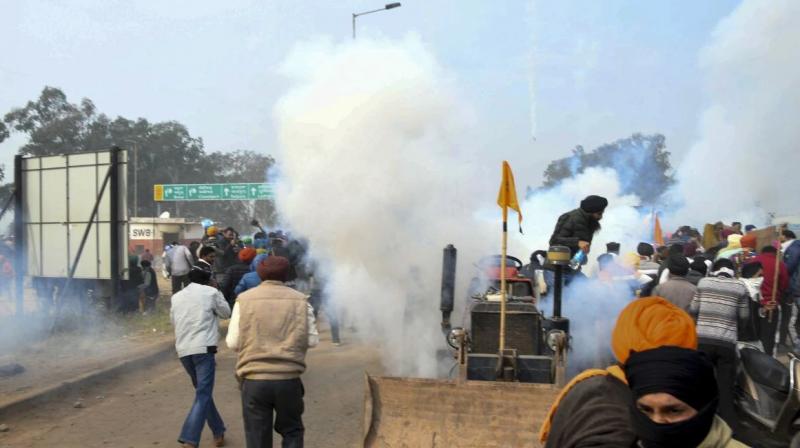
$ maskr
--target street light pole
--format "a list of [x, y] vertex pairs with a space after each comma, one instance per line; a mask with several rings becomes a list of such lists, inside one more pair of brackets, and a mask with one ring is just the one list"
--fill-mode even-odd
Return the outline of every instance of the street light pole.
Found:
[[374, 13], [387, 10], [396, 8], [401, 6], [401, 2], [397, 2], [393, 3], [385, 4], [384, 8], [358, 13], [352, 13], [352, 37], [354, 41], [356, 38], [356, 18], [363, 15]]

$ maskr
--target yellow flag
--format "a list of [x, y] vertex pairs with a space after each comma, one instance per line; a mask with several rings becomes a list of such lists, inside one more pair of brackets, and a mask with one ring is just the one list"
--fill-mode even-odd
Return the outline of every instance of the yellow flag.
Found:
[[660, 247], [664, 245], [663, 233], [658, 216], [659, 215], [655, 215], [654, 226], [653, 239], [655, 244]]
[[497, 203], [503, 210], [503, 222], [506, 223], [507, 219], [508, 207], [516, 211], [519, 217], [520, 233], [522, 233], [521, 223], [522, 221], [522, 215], [516, 193], [515, 183], [511, 168], [507, 161], [504, 161], [502, 168], [502, 180], [498, 196]]

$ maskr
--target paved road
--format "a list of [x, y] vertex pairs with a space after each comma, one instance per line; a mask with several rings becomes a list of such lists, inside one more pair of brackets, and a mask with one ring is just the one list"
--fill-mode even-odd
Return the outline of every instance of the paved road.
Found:
[[[180, 427], [193, 398], [193, 389], [179, 362], [175, 359], [157, 365], [147, 370], [102, 380], [77, 393], [60, 397], [3, 422], [10, 426], [10, 432], [0, 433], [0, 448], [23, 447], [132, 447], [177, 446], [176, 440]], [[361, 435], [364, 377], [365, 370], [379, 374], [381, 370], [378, 354], [373, 348], [355, 343], [333, 347], [326, 334], [321, 345], [309, 352], [307, 373], [303, 376], [306, 392], [304, 421], [306, 426], [306, 447], [339, 447], [358, 446]], [[227, 439], [229, 447], [244, 447], [243, 432], [238, 386], [233, 375], [235, 355], [226, 349], [219, 352], [215, 400], [228, 428]], [[200, 446], [212, 446], [210, 433], [206, 427]], [[72, 407], [79, 399], [83, 404], [82, 408]], [[280, 436], [276, 435], [276, 446], [280, 446]]]

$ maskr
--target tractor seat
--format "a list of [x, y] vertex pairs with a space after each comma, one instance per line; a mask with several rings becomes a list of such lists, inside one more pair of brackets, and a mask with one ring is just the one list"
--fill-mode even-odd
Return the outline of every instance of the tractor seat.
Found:
[[788, 368], [774, 358], [760, 351], [750, 348], [744, 348], [740, 350], [740, 354], [744, 369], [751, 378], [757, 383], [777, 391], [788, 394], [790, 387], [790, 377]]

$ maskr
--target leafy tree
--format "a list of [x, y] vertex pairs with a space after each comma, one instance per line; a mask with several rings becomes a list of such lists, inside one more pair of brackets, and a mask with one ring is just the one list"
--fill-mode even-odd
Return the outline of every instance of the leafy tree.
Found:
[[637, 133], [629, 137], [609, 144], [605, 144], [587, 153], [582, 146], [577, 146], [569, 157], [553, 161], [549, 164], [544, 173], [543, 188], [551, 188], [567, 178], [575, 176], [590, 167], [607, 167], [615, 169], [620, 177], [622, 192], [628, 194], [636, 194], [642, 201], [643, 205], [654, 205], [658, 203], [663, 193], [675, 182], [669, 159], [670, 152], [666, 151], [665, 136], [657, 134], [647, 136]]
[[152, 123], [142, 117], [134, 120], [123, 117], [112, 118], [98, 112], [91, 100], [83, 98], [79, 104], [71, 103], [59, 88], [45, 87], [37, 100], [28, 102], [25, 106], [8, 112], [0, 123], [0, 143], [12, 132], [27, 134], [29, 141], [18, 150], [21, 155], [39, 156], [97, 150], [117, 146], [128, 149], [128, 206], [130, 216], [156, 216], [159, 210], [190, 219], [210, 218], [241, 229], [246, 228], [253, 216], [266, 223], [273, 223], [275, 219], [274, 205], [271, 201], [239, 202], [163, 202], [159, 204], [153, 200], [153, 184], [171, 183], [264, 182], [268, 168], [274, 164], [273, 157], [250, 151], [223, 152], [206, 153], [202, 138], [192, 136], [185, 126], [175, 121]]

